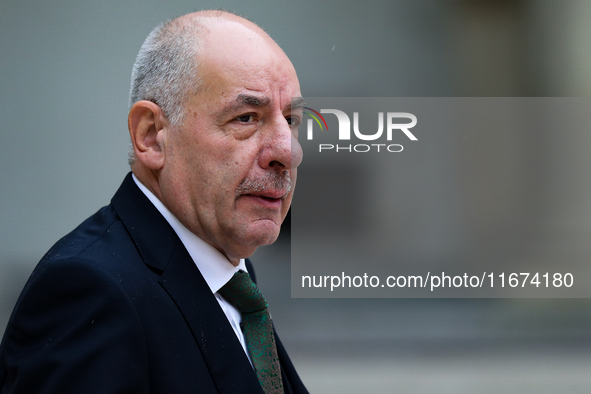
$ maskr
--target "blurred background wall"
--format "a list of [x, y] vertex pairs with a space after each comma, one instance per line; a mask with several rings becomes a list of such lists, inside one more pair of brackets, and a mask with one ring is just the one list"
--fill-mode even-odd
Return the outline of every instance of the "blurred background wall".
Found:
[[[229, 8], [261, 24], [293, 60], [305, 96], [589, 96], [591, 92], [591, 2], [582, 0], [556, 0], [272, 1], [105, 0], [97, 3], [78, 0], [39, 1], [0, 0], [0, 329], [2, 333], [20, 290], [37, 261], [51, 245], [89, 215], [107, 203], [125, 175], [128, 138], [126, 125], [129, 78], [133, 61], [144, 38], [158, 22], [187, 12], [214, 7]], [[584, 393], [591, 387], [591, 302], [587, 300], [474, 299], [463, 300], [362, 299], [358, 300], [290, 299], [288, 237], [283, 237], [275, 246], [260, 249], [255, 256], [260, 285], [270, 303], [275, 323], [305, 382], [314, 393]], [[441, 176], [459, 186], [452, 192], [432, 196], [435, 206], [442, 210], [454, 205], [473, 231], [499, 238], [504, 247], [523, 252], [527, 259], [559, 261], [563, 257], [590, 260], [591, 219], [590, 134], [588, 130], [568, 139], [527, 130], [519, 136], [471, 134], [457, 142], [454, 150], [441, 150], [439, 159], [460, 163], [442, 170]], [[476, 159], [494, 155], [501, 148], [509, 155], [501, 168]], [[508, 226], [519, 229], [511, 239], [501, 238]], [[448, 236], [449, 242], [470, 242]], [[429, 227], [431, 220], [415, 218]], [[412, 198], [400, 189], [401, 198]], [[509, 171], [513, 177], [498, 176]]]

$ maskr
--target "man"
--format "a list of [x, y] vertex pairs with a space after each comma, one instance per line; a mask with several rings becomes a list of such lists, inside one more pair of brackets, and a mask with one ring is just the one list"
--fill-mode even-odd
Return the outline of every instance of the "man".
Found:
[[[40, 262], [25, 287], [9, 323], [0, 351], [0, 393], [306, 393], [305, 389], [278, 338], [274, 334], [264, 305], [254, 312], [260, 319], [241, 330], [247, 313], [241, 306], [242, 299], [230, 300], [228, 287], [235, 277], [246, 277], [249, 288], [257, 289], [247, 277], [236, 272], [247, 270], [247, 259], [257, 247], [274, 242], [289, 207], [302, 152], [296, 138], [301, 111], [292, 110], [292, 98], [301, 96], [295, 70], [283, 51], [257, 25], [229, 13], [206, 11], [180, 17], [155, 29], [144, 42], [134, 66], [128, 123], [133, 148], [129, 158], [133, 175], [128, 175], [108, 206], [99, 211], [54, 246]], [[269, 335], [251, 336], [261, 321], [268, 323]], [[252, 351], [256, 341], [264, 342], [265, 351]]]

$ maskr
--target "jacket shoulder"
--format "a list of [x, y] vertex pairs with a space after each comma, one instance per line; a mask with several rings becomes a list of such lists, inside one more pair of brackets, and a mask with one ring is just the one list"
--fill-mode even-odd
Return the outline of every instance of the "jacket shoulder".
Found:
[[5, 335], [0, 363], [5, 373], [4, 388], [14, 387], [16, 392], [54, 393], [103, 392], [148, 392], [148, 382], [147, 353], [141, 324], [129, 295], [117, 282], [110, 273], [95, 263], [76, 256], [57, 256], [38, 268], [25, 287], [11, 317]]

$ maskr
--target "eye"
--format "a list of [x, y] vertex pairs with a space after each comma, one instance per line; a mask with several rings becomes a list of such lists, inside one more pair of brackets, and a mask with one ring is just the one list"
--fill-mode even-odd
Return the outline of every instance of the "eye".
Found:
[[287, 123], [291, 126], [294, 127], [298, 127], [300, 124], [300, 118], [296, 116], [287, 116], [286, 119]]
[[255, 120], [255, 119], [254, 115], [249, 113], [250, 114], [244, 114], [237, 117], [235, 119], [243, 123], [249, 123]]

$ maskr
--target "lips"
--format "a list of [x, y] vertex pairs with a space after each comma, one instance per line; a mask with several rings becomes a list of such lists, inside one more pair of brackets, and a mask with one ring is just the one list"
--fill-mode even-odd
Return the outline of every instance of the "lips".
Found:
[[241, 196], [252, 200], [258, 204], [264, 206], [268, 208], [280, 208], [284, 199], [285, 199], [289, 191], [281, 190], [266, 190], [264, 191], [259, 191], [243, 194]]
[[267, 199], [272, 200], [284, 199], [288, 192], [289, 191], [281, 190], [269, 190], [265, 191], [259, 192], [246, 193], [253, 196]]
[[[284, 193], [280, 193], [278, 197], [272, 197], [266, 194], [245, 194], [240, 197], [240, 199], [245, 199], [245, 201], [249, 201], [257, 206], [264, 208], [264, 209], [279, 210], [282, 208], [284, 198], [288, 194]], [[270, 194], [273, 196], [278, 195], [278, 193], [274, 192]]]
[[267, 201], [279, 201], [285, 199], [292, 187], [290, 173], [287, 171], [281, 173], [271, 172], [260, 178], [247, 178], [243, 180], [236, 190], [236, 197], [247, 196], [255, 197]]

